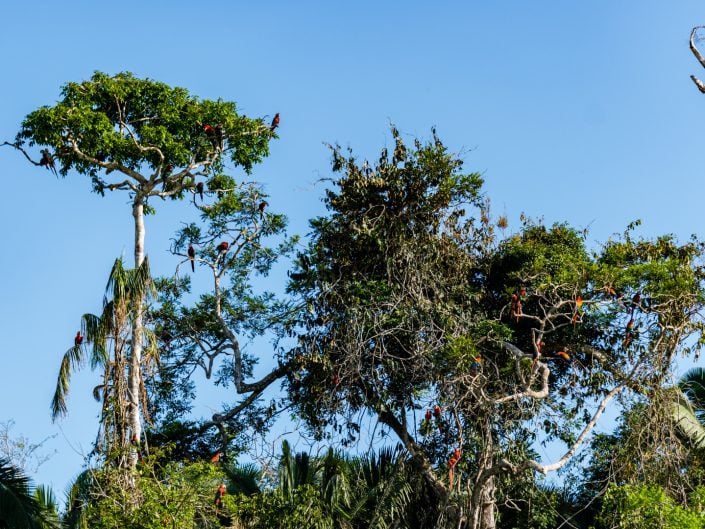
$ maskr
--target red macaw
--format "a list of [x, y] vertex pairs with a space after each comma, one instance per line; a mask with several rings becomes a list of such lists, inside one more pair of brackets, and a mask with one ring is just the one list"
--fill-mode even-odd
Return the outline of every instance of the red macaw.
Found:
[[452, 489], [453, 486], [454, 476], [454, 468], [458, 462], [458, 458], [451, 456], [448, 461], [449, 467], [449, 485]]
[[216, 508], [218, 508], [222, 507], [222, 500], [226, 493], [226, 485], [222, 482], [218, 489], [215, 496], [215, 504]]
[[76, 335], [74, 340], [75, 346], [79, 346], [82, 344], [83, 338], [80, 331], [77, 331]]
[[258, 210], [261, 216], [263, 215], [265, 209], [268, 205], [268, 202], [266, 201], [261, 201], [258, 206]]
[[48, 149], [44, 149], [40, 152], [42, 152], [42, 157], [39, 163], [40, 166], [45, 166], [49, 170], [50, 170], [56, 177], [57, 173], [53, 158]]
[[227, 242], [223, 241], [217, 246], [216, 250], [217, 250], [219, 254], [227, 252], [229, 245]]
[[280, 114], [276, 113], [271, 123], [270, 127], [270, 131], [273, 132], [279, 126], [280, 120]]
[[216, 463], [220, 463], [221, 459], [222, 458], [224, 454], [222, 452], [218, 452], [210, 458], [210, 462], [216, 464]]
[[195, 260], [194, 262], [195, 254], [195, 250], [191, 244], [190, 244], [187, 251], [188, 256], [191, 262], [192, 272], [195, 272]]
[[432, 413], [430, 409], [427, 409], [426, 413], [425, 414], [425, 420], [429, 422], [430, 422], [432, 417]]
[[439, 420], [441, 417], [441, 413], [442, 411], [440, 406], [439, 405], [435, 405], [433, 410], [433, 414], [436, 419]]
[[204, 126], [203, 124], [203, 129], [207, 137], [211, 143], [215, 148], [216, 145], [216, 134], [215, 130], [211, 125], [207, 124], [205, 124]]
[[571, 361], [571, 357], [570, 354], [564, 351], [558, 351], [555, 355], [567, 361]]

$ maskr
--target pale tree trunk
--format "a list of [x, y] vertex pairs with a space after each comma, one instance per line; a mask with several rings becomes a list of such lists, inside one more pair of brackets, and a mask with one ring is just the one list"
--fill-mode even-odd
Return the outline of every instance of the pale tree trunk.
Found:
[[[129, 427], [131, 431], [131, 435], [141, 439], [141, 418], [140, 413], [141, 391], [141, 372], [143, 340], [143, 320], [142, 313], [145, 301], [141, 298], [136, 302], [134, 322], [132, 328], [132, 343], [129, 370], [128, 394], [129, 393], [128, 413]], [[144, 217], [144, 198], [138, 193], [135, 197], [133, 204], [134, 232], [135, 236], [134, 243], [134, 252], [135, 268], [139, 267], [144, 259], [144, 240], [145, 236]], [[132, 467], [136, 464], [137, 458], [136, 454], [130, 458]]]
[[493, 466], [494, 448], [494, 442], [491, 425], [487, 420], [484, 426], [485, 433], [482, 451], [478, 458], [478, 473], [473, 489], [469, 516], [470, 528], [475, 529], [495, 529], [496, 525], [496, 494], [495, 475]]

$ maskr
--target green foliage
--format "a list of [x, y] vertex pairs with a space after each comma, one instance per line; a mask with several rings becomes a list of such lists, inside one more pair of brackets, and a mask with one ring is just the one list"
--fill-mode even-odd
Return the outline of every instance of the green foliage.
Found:
[[209, 463], [169, 463], [164, 466], [154, 465], [155, 459], [145, 458], [137, 473], [118, 469], [105, 468], [94, 473], [94, 485], [90, 490], [91, 501], [84, 514], [87, 526], [93, 529], [162, 529], [166, 527], [190, 529], [196, 525], [200, 527], [220, 527], [214, 501], [215, 494], [224, 477], [217, 467]]
[[[705, 518], [702, 514], [700, 504], [694, 509], [678, 505], [662, 488], [656, 485], [625, 485], [619, 486], [611, 485], [605, 496], [599, 520], [604, 527], [617, 527], [621, 529], [701, 529], [705, 524]], [[694, 499], [701, 498], [704, 490], [700, 489]]]
[[225, 497], [225, 503], [234, 518], [241, 520], [247, 529], [269, 529], [275, 527], [279, 529], [299, 529], [303, 527], [314, 529], [330, 529], [334, 527], [332, 519], [326, 513], [322, 498], [319, 493], [313, 485], [305, 484], [292, 489], [289, 494], [283, 494], [279, 489], [252, 496], [245, 496]]
[[[192, 175], [181, 169], [207, 166], [221, 173], [225, 163], [219, 153], [226, 153], [231, 162], [249, 172], [255, 164], [268, 154], [268, 142], [272, 135], [262, 119], [251, 119], [238, 115], [234, 102], [201, 100], [189, 94], [187, 90], [148, 79], [138, 79], [127, 71], [112, 76], [97, 71], [90, 80], [79, 83], [71, 82], [63, 86], [61, 99], [55, 106], [43, 106], [26, 117], [16, 138], [17, 145], [39, 145], [51, 148], [60, 165], [60, 173], [65, 176], [71, 169], [91, 177], [95, 191], [102, 194], [109, 186], [104, 177], [115, 170], [128, 174], [145, 171], [154, 175], [149, 183], [145, 180], [138, 182], [144, 187], [154, 188], [156, 182], [163, 183], [165, 191], [175, 190], [175, 196], [181, 196], [183, 190], [194, 184]], [[203, 129], [204, 125], [220, 125], [224, 132], [223, 145], [217, 145]]]
[[55, 502], [48, 489], [41, 487], [37, 489], [32, 494], [29, 478], [23, 472], [11, 465], [9, 461], [0, 458], [0, 529], [58, 529], [59, 525], [55, 507]]

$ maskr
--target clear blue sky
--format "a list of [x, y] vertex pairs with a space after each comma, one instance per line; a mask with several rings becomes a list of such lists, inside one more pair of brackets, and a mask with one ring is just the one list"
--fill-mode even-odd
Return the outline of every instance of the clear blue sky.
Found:
[[[705, 23], [705, 5], [693, 0], [673, 2], [650, 0], [573, 2], [508, 0], [501, 2], [207, 2], [127, 2], [5, 2], [0, 40], [0, 141], [12, 139], [24, 115], [41, 105], [56, 102], [62, 83], [87, 79], [95, 69], [113, 73], [124, 70], [186, 88], [198, 97], [235, 100], [244, 113], [255, 116], [281, 112], [280, 140], [273, 142], [271, 156], [253, 172], [271, 194], [270, 208], [288, 214], [292, 233], [306, 234], [308, 218], [322, 213], [323, 185], [316, 180], [329, 174], [329, 155], [322, 142], [349, 144], [362, 156], [374, 157], [389, 140], [388, 123], [392, 120], [405, 135], [428, 137], [432, 125], [452, 150], [465, 153], [466, 169], [483, 172], [495, 213], [506, 213], [515, 227], [520, 213], [589, 228], [596, 245], [637, 218], [644, 219], [642, 234], [705, 235], [701, 207], [705, 190], [705, 100], [687, 76], [705, 74], [687, 49], [690, 27]], [[0, 175], [5, 199], [0, 218], [4, 227], [0, 265], [0, 420], [15, 419], [15, 431], [36, 440], [57, 433], [47, 447], [60, 451], [32, 477], [62, 492], [66, 482], [81, 469], [81, 452], [88, 453], [96, 432], [98, 408], [89, 396], [96, 379], [86, 370], [72, 385], [68, 419], [52, 426], [48, 410], [61, 355], [70, 345], [82, 313], [98, 310], [109, 267], [119, 254], [131, 255], [132, 224], [126, 195], [94, 196], [85, 177], [57, 180], [7, 147], [0, 149]], [[171, 274], [175, 263], [166, 250], [185, 210], [172, 203], [159, 207], [158, 215], [148, 219], [147, 247], [155, 274]], [[219, 398], [198, 403], [204, 413], [219, 406]], [[271, 287], [280, 289], [285, 277], [274, 277]]]

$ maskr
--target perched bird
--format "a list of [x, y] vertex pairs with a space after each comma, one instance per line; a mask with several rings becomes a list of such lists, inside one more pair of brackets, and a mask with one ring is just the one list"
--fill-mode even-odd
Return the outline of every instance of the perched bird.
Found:
[[204, 195], [204, 183], [202, 182], [198, 182], [196, 185], [196, 190], [198, 193], [200, 197], [201, 201], [203, 201]]
[[338, 386], [340, 383], [340, 379], [339, 375], [335, 374], [337, 375], [333, 375], [331, 381], [334, 386]]
[[219, 463], [221, 462], [221, 458], [224, 456], [223, 452], [218, 452], [210, 458], [210, 462], [216, 464], [214, 463]]
[[44, 149], [40, 152], [42, 152], [42, 157], [39, 163], [40, 166], [44, 166], [49, 170], [55, 175], [57, 175], [57, 173], [53, 158], [48, 149]]
[[219, 253], [224, 253], [228, 251], [229, 245], [227, 242], [223, 241], [218, 245], [216, 249], [218, 252]]
[[454, 451], [454, 452], [453, 456], [459, 461], [461, 455], [461, 451], [459, 447], [456, 447]]
[[571, 322], [574, 326], [578, 319], [583, 303], [583, 301], [580, 295], [578, 295], [575, 302], [575, 309], [572, 318]]
[[280, 114], [276, 113], [271, 123], [270, 130], [272, 132], [274, 132], [277, 127], [279, 126], [280, 122]]
[[570, 354], [564, 351], [558, 351], [555, 355], [567, 361], [569, 361], [572, 359], [571, 358]]
[[448, 463], [449, 467], [449, 483], [451, 488], [453, 487], [454, 475], [454, 468], [458, 462], [458, 458], [456, 458], [453, 454], [449, 459]]
[[478, 355], [473, 358], [473, 362], [471, 364], [470, 369], [474, 372], [475, 372], [479, 371], [481, 367], [482, 357]]
[[74, 341], [75, 345], [75, 346], [79, 346], [82, 344], [83, 338], [80, 331], [79, 330], [76, 334]]
[[211, 125], [207, 124], [203, 126], [203, 129], [207, 137], [214, 149], [218, 149], [218, 144], [215, 130]]
[[430, 409], [427, 409], [426, 413], [425, 414], [425, 420], [429, 422], [430, 422], [432, 417], [432, 413]]
[[222, 506], [222, 500], [226, 493], [226, 485], [222, 482], [218, 489], [215, 496], [215, 504], [216, 508], [221, 508]]
[[107, 158], [107, 154], [104, 151], [100, 150], [96, 153], [95, 158], [100, 162], [105, 162]]
[[515, 312], [514, 314], [518, 323], [520, 316], [522, 316], [522, 303], [520, 299], [518, 299], [515, 308]]
[[195, 272], [195, 260], [194, 262], [195, 254], [195, 250], [191, 244], [190, 244], [188, 248], [187, 253], [191, 262], [192, 272]]
[[433, 414], [434, 416], [437, 420], [441, 418], [441, 408], [439, 405], [435, 405], [433, 410]]
[[214, 129], [215, 138], [217, 143], [217, 148], [222, 151], [224, 148], [224, 132], [223, 128], [221, 124], [217, 124], [215, 128]]
[[263, 215], [265, 209], [268, 205], [268, 202], [266, 201], [261, 201], [258, 206], [258, 210], [261, 216]]

